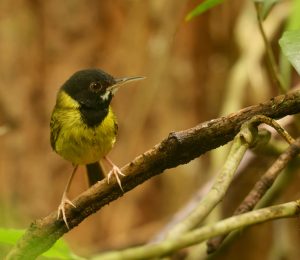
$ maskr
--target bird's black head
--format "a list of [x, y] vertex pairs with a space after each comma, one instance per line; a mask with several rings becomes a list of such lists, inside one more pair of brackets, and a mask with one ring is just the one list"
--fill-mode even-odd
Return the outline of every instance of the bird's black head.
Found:
[[79, 103], [81, 107], [92, 109], [99, 109], [103, 108], [108, 107], [113, 95], [113, 91], [109, 91], [109, 87], [113, 86], [117, 83], [115, 79], [110, 75], [101, 70], [97, 69], [89, 69], [85, 70], [82, 70], [75, 73], [65, 82], [62, 88], [67, 94]]
[[99, 69], [85, 69], [87, 70], [82, 70], [75, 73], [67, 80], [61, 88], [64, 91], [79, 104], [79, 108], [83, 121], [90, 127], [94, 127], [100, 124], [107, 114], [109, 109], [109, 105], [114, 94], [120, 85], [133, 81], [142, 79], [145, 77], [133, 77], [115, 78], [110, 75]]

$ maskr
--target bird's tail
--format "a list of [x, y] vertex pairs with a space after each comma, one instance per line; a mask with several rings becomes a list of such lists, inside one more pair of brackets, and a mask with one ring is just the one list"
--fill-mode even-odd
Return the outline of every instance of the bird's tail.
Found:
[[89, 186], [91, 186], [98, 182], [99, 181], [105, 178], [105, 173], [103, 168], [100, 162], [97, 162], [89, 164], [86, 165], [88, 181]]

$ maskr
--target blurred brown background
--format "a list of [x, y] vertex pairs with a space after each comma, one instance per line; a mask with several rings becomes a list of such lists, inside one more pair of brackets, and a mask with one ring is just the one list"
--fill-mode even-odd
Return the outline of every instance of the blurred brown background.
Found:
[[[119, 121], [119, 137], [110, 157], [117, 165], [122, 166], [166, 137], [169, 132], [189, 128], [201, 122], [235, 111], [244, 106], [257, 103], [267, 99], [278, 92], [270, 82], [264, 61], [264, 49], [257, 29], [256, 16], [251, 1], [228, 1], [189, 22], [184, 22], [184, 16], [200, 1], [164, 0], [134, 0], [96, 1], [70, 0], [64, 1], [14, 0], [0, 0], [0, 124], [2, 132], [0, 138], [0, 218], [2, 227], [25, 228], [35, 219], [45, 216], [57, 208], [71, 168], [70, 164], [51, 151], [49, 140], [49, 121], [57, 90], [72, 73], [83, 68], [97, 67], [115, 76], [147, 76], [146, 80], [127, 87], [118, 92], [113, 101], [113, 107]], [[146, 242], [158, 233], [170, 219], [217, 170], [226, 153], [217, 151], [203, 156], [186, 165], [170, 170], [138, 187], [85, 221], [65, 236], [75, 253], [85, 255], [93, 254], [105, 249], [124, 247]], [[265, 25], [266, 30], [272, 42], [276, 43], [290, 10], [290, 1], [285, 1], [273, 10]], [[70, 195], [71, 199], [87, 188], [83, 166], [75, 178]], [[273, 225], [269, 223], [266, 231], [269, 235]]]

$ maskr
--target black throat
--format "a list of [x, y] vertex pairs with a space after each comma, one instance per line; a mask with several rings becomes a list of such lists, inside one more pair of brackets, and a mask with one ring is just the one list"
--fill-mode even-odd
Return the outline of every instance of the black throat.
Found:
[[85, 98], [81, 101], [79, 101], [80, 106], [79, 109], [83, 122], [89, 127], [96, 127], [102, 123], [102, 122], [108, 114], [109, 110], [109, 106], [112, 98], [112, 94], [110, 94], [107, 99], [103, 99], [102, 97], [97, 97], [93, 96], [88, 99], [85, 99]]
[[101, 123], [105, 118], [108, 114], [109, 110], [109, 107], [108, 106], [104, 108], [97, 108], [99, 109], [84, 106], [80, 106], [79, 110], [80, 110], [82, 121], [89, 127], [96, 127], [101, 124]]

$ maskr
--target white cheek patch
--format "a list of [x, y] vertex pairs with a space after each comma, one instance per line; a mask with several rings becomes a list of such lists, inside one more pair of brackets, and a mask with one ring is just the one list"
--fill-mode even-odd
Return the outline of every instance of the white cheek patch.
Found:
[[113, 88], [112, 88], [108, 91], [107, 91], [102, 95], [101, 96], [102, 99], [104, 100], [108, 100], [110, 95], [114, 96], [115, 92], [116, 93], [118, 89], [119, 88], [115, 87]]
[[101, 99], [104, 100], [108, 100], [111, 92], [110, 91], [106, 91], [102, 96], [101, 94]]

